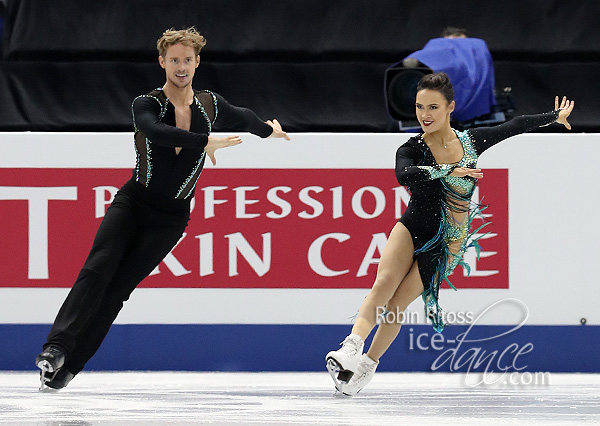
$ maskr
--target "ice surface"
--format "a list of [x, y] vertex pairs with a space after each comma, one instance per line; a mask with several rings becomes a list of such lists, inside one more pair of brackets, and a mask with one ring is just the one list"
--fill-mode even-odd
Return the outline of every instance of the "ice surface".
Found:
[[524, 381], [533, 383], [516, 385], [505, 382], [506, 377], [499, 377], [495, 385], [473, 385], [473, 377], [448, 373], [377, 373], [371, 383], [355, 397], [334, 396], [332, 382], [327, 372], [318, 373], [134, 372], [82, 372], [63, 390], [51, 392], [38, 392], [38, 373], [32, 372], [0, 372], [0, 424], [59, 426], [124, 425], [184, 425], [208, 423], [216, 425], [245, 424], [276, 425], [380, 425], [384, 424], [405, 425], [567, 425], [600, 424], [600, 374], [550, 374], [542, 384], [529, 377]]

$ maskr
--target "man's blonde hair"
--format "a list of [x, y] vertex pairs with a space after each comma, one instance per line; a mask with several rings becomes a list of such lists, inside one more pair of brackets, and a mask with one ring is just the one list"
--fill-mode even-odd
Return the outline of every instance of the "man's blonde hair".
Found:
[[195, 27], [189, 27], [189, 28], [178, 30], [171, 28], [165, 31], [161, 37], [157, 42], [157, 49], [160, 56], [165, 57], [167, 49], [172, 45], [179, 43], [193, 48], [196, 56], [200, 53], [200, 51], [206, 44], [206, 39], [197, 31]]

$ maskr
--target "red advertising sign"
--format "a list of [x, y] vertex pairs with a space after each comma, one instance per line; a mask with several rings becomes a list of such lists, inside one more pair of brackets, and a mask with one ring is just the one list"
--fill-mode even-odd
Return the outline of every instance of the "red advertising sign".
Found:
[[[373, 283], [379, 258], [388, 234], [405, 208], [409, 197], [406, 188], [398, 186], [392, 169], [206, 169], [198, 182], [190, 223], [183, 238], [149, 278], [144, 280], [141, 287], [276, 288], [370, 288]], [[131, 171], [122, 169], [0, 169], [0, 287], [70, 287], [83, 264], [103, 215], [115, 192], [131, 175]], [[489, 205], [485, 219], [493, 223], [485, 228], [488, 233], [480, 242], [483, 250], [478, 261], [471, 252], [465, 256], [471, 267], [471, 277], [465, 277], [459, 266], [450, 278], [457, 288], [508, 288], [508, 172], [504, 169], [486, 170], [473, 199]], [[483, 220], [476, 218], [473, 225], [479, 226]]]

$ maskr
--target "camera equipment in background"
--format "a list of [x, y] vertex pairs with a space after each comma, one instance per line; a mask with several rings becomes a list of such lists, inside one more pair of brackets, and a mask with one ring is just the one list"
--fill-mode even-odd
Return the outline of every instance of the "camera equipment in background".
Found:
[[387, 69], [384, 78], [385, 101], [388, 114], [388, 131], [409, 131], [420, 130], [415, 111], [415, 100], [418, 82], [424, 75], [435, 72], [445, 72], [449, 77], [454, 87], [456, 106], [451, 118], [453, 126], [460, 129], [496, 124], [509, 120], [514, 112], [515, 104], [511, 89], [507, 87], [501, 90], [495, 89], [495, 79], [492, 59], [484, 40], [473, 38], [437, 38], [429, 41], [422, 50], [413, 53]]

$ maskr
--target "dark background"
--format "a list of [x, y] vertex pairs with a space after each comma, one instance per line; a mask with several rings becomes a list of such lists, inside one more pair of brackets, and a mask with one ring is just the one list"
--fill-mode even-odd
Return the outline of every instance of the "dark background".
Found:
[[[134, 97], [164, 84], [164, 72], [157, 63], [156, 41], [166, 28], [195, 26], [208, 38], [194, 82], [194, 88], [214, 90], [236, 105], [249, 107], [264, 119], [277, 117], [288, 131], [386, 132], [387, 111], [384, 102], [383, 76], [387, 67], [420, 48], [430, 39], [438, 37], [445, 26], [465, 27], [472, 37], [485, 39], [495, 61], [496, 88], [511, 86], [519, 115], [552, 110], [554, 95], [566, 95], [577, 102], [571, 121], [575, 132], [600, 132], [600, 94], [600, 2], [581, 0], [567, 1], [545, 0], [481, 1], [321, 0], [123, 1], [9, 0], [6, 8], [0, 70], [0, 131], [128, 131], [132, 130], [130, 105]], [[558, 126], [550, 126], [541, 131], [564, 131]]]

